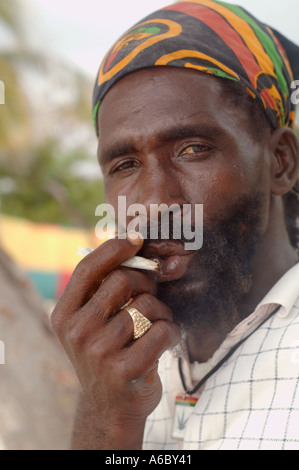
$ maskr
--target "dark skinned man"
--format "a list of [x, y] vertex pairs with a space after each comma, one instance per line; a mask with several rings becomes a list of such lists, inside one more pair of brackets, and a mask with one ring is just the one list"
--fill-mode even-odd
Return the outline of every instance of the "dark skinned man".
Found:
[[[141, 203], [149, 214], [154, 204], [203, 206], [203, 247], [197, 250], [185, 250], [183, 240], [128, 236], [109, 240], [80, 262], [53, 314], [53, 325], [83, 386], [73, 436], [73, 449], [268, 449], [299, 448], [299, 436], [296, 425], [299, 415], [298, 366], [296, 345], [299, 335], [299, 269], [294, 230], [286, 216], [285, 197], [291, 197], [296, 210], [299, 163], [299, 144], [293, 130], [295, 115], [291, 95], [291, 86], [298, 61], [293, 55], [297, 48], [260, 23], [240, 8], [219, 2], [201, 1], [177, 3], [150, 16], [128, 31], [109, 52], [101, 65], [94, 93], [94, 119], [99, 140], [98, 157], [103, 172], [107, 202], [117, 209], [119, 195], [125, 196], [128, 204]], [[122, 262], [136, 254], [159, 261], [159, 272], [154, 273], [121, 267]], [[150, 321], [147, 331], [135, 340], [136, 320], [144, 317]], [[288, 60], [280, 41], [293, 56]], [[132, 319], [128, 312], [133, 308], [137, 314]]]

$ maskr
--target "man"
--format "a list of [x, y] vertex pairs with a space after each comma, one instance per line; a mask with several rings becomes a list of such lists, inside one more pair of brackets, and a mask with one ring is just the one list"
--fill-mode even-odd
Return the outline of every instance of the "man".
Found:
[[[179, 205], [182, 212], [184, 205], [204, 204], [203, 245], [200, 250], [185, 250], [184, 239], [156, 240], [128, 235], [107, 241], [79, 263], [65, 292], [53, 313], [53, 325], [80, 379], [82, 390], [74, 430], [73, 449], [278, 449], [299, 447], [298, 341], [299, 335], [299, 266], [296, 245], [296, 213], [289, 210], [286, 222], [285, 197], [297, 209], [297, 185], [299, 162], [299, 144], [293, 130], [295, 114], [291, 98], [293, 75], [299, 60], [297, 48], [281, 37], [290, 54], [290, 61], [273, 31], [236, 6], [207, 0], [174, 4], [149, 16], [125, 34], [109, 52], [101, 66], [94, 94], [94, 118], [99, 140], [98, 158], [103, 172], [107, 202], [117, 209], [118, 195], [126, 196], [127, 204], [141, 203], [149, 212], [153, 204]], [[154, 274], [121, 266], [123, 261], [137, 254], [159, 262], [159, 272]], [[149, 320], [140, 335], [138, 322]]]

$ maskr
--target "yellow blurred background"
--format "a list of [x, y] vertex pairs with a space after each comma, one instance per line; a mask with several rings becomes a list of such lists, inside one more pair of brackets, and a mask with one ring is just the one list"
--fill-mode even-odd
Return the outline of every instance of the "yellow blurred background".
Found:
[[99, 243], [94, 236], [96, 206], [104, 200], [101, 174], [96, 159], [97, 141], [93, 130], [91, 116], [91, 101], [93, 76], [62, 55], [51, 50], [51, 27], [46, 34], [45, 21], [37, 1], [29, 0], [5, 0], [0, 3], [0, 252], [0, 450], [48, 450], [69, 449], [72, 426], [79, 386], [75, 375], [52, 330], [49, 318], [52, 310], [80, 258], [77, 254], [77, 246], [94, 247]]
[[[73, 418], [79, 387], [74, 373], [51, 328], [49, 315], [80, 258], [77, 254], [77, 246], [96, 248], [99, 242], [95, 237], [95, 208], [104, 201], [102, 176], [96, 158], [97, 142], [92, 123], [91, 100], [94, 80], [100, 63], [109, 47], [123, 32], [149, 13], [169, 4], [170, 0], [154, 0], [143, 2], [135, 0], [103, 2], [96, 0], [77, 2], [69, 0], [0, 0], [0, 341], [5, 347], [5, 361], [0, 359], [0, 450], [48, 450], [69, 448]], [[269, 2], [233, 0], [232, 3], [242, 4], [255, 15], [271, 24], [299, 44], [298, 14], [298, 0], [285, 0], [282, 4], [269, 7]]]

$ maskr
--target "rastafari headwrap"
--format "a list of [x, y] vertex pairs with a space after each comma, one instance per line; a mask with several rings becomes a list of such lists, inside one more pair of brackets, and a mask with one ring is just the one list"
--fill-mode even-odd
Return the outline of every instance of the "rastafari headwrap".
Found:
[[[173, 4], [150, 15], [126, 32], [109, 51], [101, 64], [94, 90], [93, 102], [94, 120], [96, 129], [97, 113], [102, 99], [112, 86], [124, 76], [141, 69], [157, 66], [167, 66], [193, 69], [227, 79], [243, 82], [251, 95], [262, 103], [267, 117], [272, 127], [287, 126], [293, 127], [295, 119], [295, 107], [290, 98], [292, 90], [290, 85], [294, 79], [291, 65], [283, 47], [276, 34], [267, 26], [260, 22], [242, 8], [228, 3], [210, 0], [191, 0]], [[299, 57], [299, 48], [286, 40], [285, 44], [292, 53], [292, 62], [298, 69]]]

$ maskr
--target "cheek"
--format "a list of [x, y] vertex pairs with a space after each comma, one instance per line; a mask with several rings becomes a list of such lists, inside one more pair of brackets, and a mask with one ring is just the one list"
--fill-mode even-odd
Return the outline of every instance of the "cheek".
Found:
[[[210, 167], [210, 169], [204, 172], [200, 172], [191, 171], [185, 179], [185, 188], [188, 200], [194, 204], [198, 203], [203, 204], [204, 216], [204, 220], [208, 223], [219, 217], [222, 213], [226, 212], [228, 208], [232, 207], [241, 199], [246, 195], [251, 192], [252, 188], [248, 183], [245, 172], [241, 172], [237, 165], [227, 170], [219, 168], [215, 165]], [[199, 175], [195, 179], [195, 174]]]

